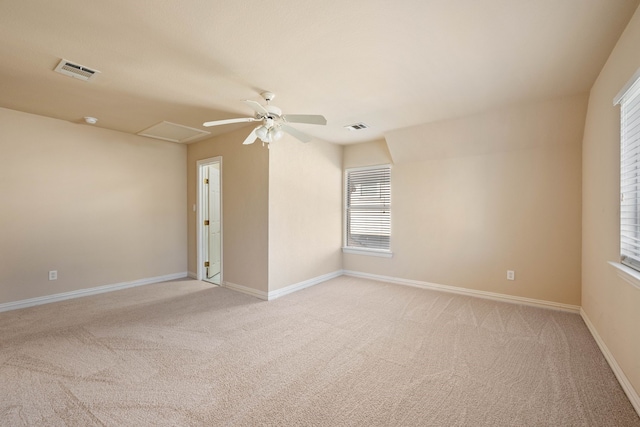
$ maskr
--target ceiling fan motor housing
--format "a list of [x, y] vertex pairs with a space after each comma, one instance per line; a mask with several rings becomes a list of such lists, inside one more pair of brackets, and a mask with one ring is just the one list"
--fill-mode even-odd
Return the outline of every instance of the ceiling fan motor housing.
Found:
[[275, 106], [269, 105], [264, 106], [264, 107], [269, 113], [268, 118], [280, 118], [282, 114], [282, 110], [279, 108]]

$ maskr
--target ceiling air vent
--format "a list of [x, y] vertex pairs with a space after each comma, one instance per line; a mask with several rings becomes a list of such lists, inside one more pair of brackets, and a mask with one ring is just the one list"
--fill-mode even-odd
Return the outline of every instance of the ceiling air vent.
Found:
[[367, 129], [369, 126], [365, 124], [360, 122], [361, 123], [356, 123], [351, 125], [345, 126], [345, 128], [351, 131]]
[[94, 77], [101, 72], [78, 64], [73, 63], [64, 59], [63, 58], [54, 70], [54, 71], [68, 76], [86, 81], [90, 80]]

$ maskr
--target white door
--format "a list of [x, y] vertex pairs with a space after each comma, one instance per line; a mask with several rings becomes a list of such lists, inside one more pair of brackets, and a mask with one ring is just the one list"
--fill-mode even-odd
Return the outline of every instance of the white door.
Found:
[[219, 163], [208, 166], [208, 171], [209, 179], [207, 199], [208, 207], [208, 216], [209, 224], [206, 228], [208, 229], [208, 255], [209, 267], [207, 273], [207, 278], [216, 280], [219, 285], [219, 277], [215, 278], [220, 274], [221, 266], [221, 220], [220, 185], [220, 176]]
[[222, 157], [216, 157], [197, 161], [198, 175], [198, 184], [197, 188], [198, 198], [198, 204], [194, 205], [197, 221], [197, 238], [198, 244], [197, 259], [198, 265], [197, 276], [198, 280], [204, 280], [220, 286], [223, 282], [224, 269], [223, 264], [223, 218], [222, 207], [223, 203], [222, 186]]

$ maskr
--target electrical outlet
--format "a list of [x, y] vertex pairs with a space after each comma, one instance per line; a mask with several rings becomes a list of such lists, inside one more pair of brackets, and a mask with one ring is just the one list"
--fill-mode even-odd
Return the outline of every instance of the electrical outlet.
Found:
[[49, 271], [49, 279], [50, 281], [55, 280], [57, 280], [58, 276], [57, 278], [58, 273], [57, 270], [51, 270], [53, 271]]
[[507, 280], [515, 280], [515, 271], [511, 270], [507, 270]]

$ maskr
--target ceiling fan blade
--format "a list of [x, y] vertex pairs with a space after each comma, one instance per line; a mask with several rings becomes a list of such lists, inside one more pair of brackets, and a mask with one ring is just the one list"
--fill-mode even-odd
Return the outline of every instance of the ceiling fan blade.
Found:
[[306, 143], [312, 141], [312, 137], [296, 129], [284, 124], [283, 123], [280, 127], [283, 131], [288, 133], [299, 140]]
[[245, 100], [244, 102], [248, 105], [257, 113], [262, 116], [268, 116], [269, 114], [268, 110], [258, 102], [250, 100]]
[[243, 145], [249, 145], [254, 143], [257, 138], [256, 131], [260, 126], [259, 126], [252, 130], [252, 131], [247, 137], [243, 143]]
[[284, 116], [285, 120], [290, 123], [301, 123], [321, 125], [326, 125], [327, 121], [325, 117], [321, 115], [298, 115], [294, 114], [290, 115], [288, 114]]
[[230, 124], [234, 123], [251, 122], [258, 120], [259, 119], [253, 118], [236, 118], [234, 119], [229, 119], [214, 121], [205, 122], [202, 126], [208, 127], [215, 126]]

